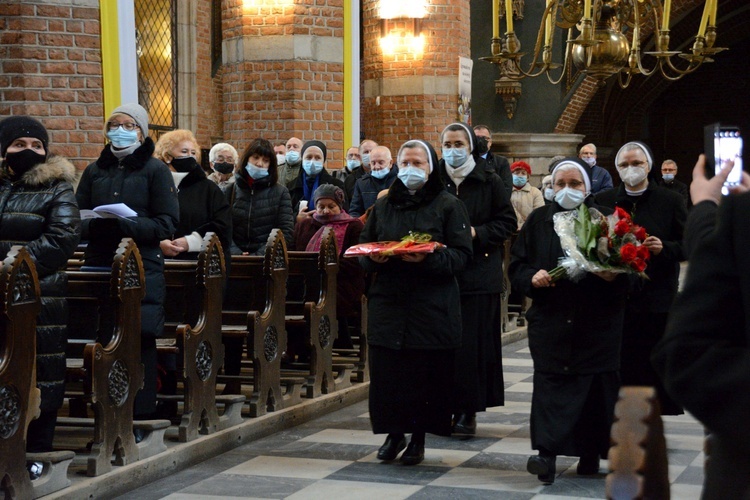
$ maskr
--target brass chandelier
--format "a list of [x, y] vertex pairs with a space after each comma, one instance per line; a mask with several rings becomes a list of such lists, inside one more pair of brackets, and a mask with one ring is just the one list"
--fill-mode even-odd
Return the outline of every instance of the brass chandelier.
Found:
[[[528, 64], [524, 64], [519, 40], [513, 29], [513, 10], [523, 9], [522, 2], [507, 0], [491, 0], [493, 7], [493, 36], [491, 40], [491, 56], [480, 58], [498, 66], [501, 78], [496, 81], [496, 93], [502, 95], [508, 115], [512, 119], [516, 101], [521, 93], [520, 79], [545, 75], [553, 85], [560, 83], [571, 63], [581, 72], [596, 79], [601, 86], [611, 77], [616, 77], [620, 87], [627, 88], [634, 75], [650, 76], [659, 72], [666, 80], [674, 81], [694, 72], [705, 62], [712, 62], [712, 55], [727, 49], [715, 47], [718, 0], [706, 0], [701, 21], [691, 49], [686, 52], [670, 50], [669, 24], [672, 0], [547, 0], [531, 59]], [[567, 31], [566, 46], [562, 63], [552, 62], [555, 27]], [[642, 31], [655, 32], [654, 51], [641, 52]], [[506, 21], [506, 32], [501, 39], [499, 26], [501, 15]], [[560, 74], [555, 77], [552, 72], [561, 69]], [[651, 60], [644, 61], [644, 55], [649, 55]]]

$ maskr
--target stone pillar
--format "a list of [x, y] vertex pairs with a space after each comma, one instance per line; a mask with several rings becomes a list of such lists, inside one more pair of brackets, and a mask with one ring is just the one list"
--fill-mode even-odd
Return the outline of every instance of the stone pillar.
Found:
[[548, 167], [551, 160], [554, 156], [576, 157], [578, 146], [585, 136], [581, 134], [565, 134], [553, 133], [547, 134], [525, 133], [493, 133], [493, 151], [507, 157], [510, 163], [521, 160], [527, 162], [532, 168], [532, 185], [538, 186], [544, 176], [548, 175]]
[[[421, 20], [421, 33], [424, 38], [424, 51], [420, 54], [402, 52], [391, 55], [383, 53], [380, 44], [381, 33], [380, 0], [363, 0], [363, 20], [364, 42], [363, 71], [364, 89], [362, 107], [362, 130], [366, 136], [391, 149], [394, 155], [401, 144], [411, 138], [423, 138], [438, 148], [439, 134], [446, 125], [457, 120], [459, 56], [470, 57], [470, 41], [469, 2], [465, 0], [444, 0], [427, 2], [426, 16]], [[411, 26], [409, 22], [399, 20], [390, 23], [397, 33], [406, 32], [410, 34]]]
[[98, 157], [103, 144], [103, 119], [99, 8], [99, 0], [59, 0], [52, 6], [50, 2], [20, 1], [0, 2], [0, 117], [25, 114], [39, 119], [49, 131], [51, 151], [70, 159], [78, 168], [82, 168], [92, 159]]
[[223, 59], [224, 137], [241, 152], [255, 137], [264, 137], [275, 143], [284, 142], [295, 135], [303, 140], [321, 140], [328, 146], [328, 167], [335, 167], [343, 161], [343, 35], [343, 0], [296, 0], [292, 2], [223, 0]]

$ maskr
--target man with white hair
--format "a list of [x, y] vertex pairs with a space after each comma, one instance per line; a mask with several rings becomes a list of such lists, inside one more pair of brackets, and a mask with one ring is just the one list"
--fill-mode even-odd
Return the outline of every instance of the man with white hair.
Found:
[[393, 165], [392, 156], [390, 150], [384, 146], [377, 146], [370, 151], [370, 172], [358, 179], [355, 185], [349, 212], [353, 217], [358, 217], [364, 214], [367, 209], [375, 203], [378, 193], [383, 190], [388, 189], [398, 176], [398, 170], [397, 166]]
[[592, 142], [581, 147], [579, 154], [579, 158], [589, 165], [591, 172], [591, 181], [592, 185], [591, 194], [595, 195], [600, 192], [613, 188], [613, 181], [611, 176], [607, 170], [597, 165], [597, 152], [596, 147]]
[[217, 143], [211, 149], [209, 153], [209, 161], [212, 173], [207, 177], [217, 184], [220, 188], [224, 189], [235, 181], [233, 175], [238, 159], [238, 154], [235, 148], [227, 143]]
[[678, 169], [675, 160], [667, 159], [662, 162], [661, 169], [661, 179], [656, 183], [665, 188], [676, 192], [682, 196], [686, 203], [686, 206], [690, 207], [689, 189], [686, 184], [676, 179]]

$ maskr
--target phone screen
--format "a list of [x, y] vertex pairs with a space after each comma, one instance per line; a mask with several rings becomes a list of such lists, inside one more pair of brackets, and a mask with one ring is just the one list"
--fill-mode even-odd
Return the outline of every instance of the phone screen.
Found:
[[743, 171], [742, 156], [743, 141], [739, 131], [735, 128], [722, 128], [714, 132], [714, 138], [715, 174], [719, 173], [725, 164], [725, 162], [730, 160], [734, 161], [734, 166], [727, 179], [722, 189], [723, 194], [728, 194], [729, 188], [741, 184]]

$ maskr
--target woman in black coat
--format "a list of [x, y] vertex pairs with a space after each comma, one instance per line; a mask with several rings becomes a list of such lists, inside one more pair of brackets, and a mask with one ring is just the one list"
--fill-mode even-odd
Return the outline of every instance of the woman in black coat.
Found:
[[386, 196], [376, 202], [361, 235], [360, 242], [397, 241], [412, 232], [427, 233], [447, 247], [430, 254], [405, 255], [400, 258], [379, 256], [361, 257], [360, 262], [366, 272], [377, 273], [368, 293], [368, 343], [370, 347], [370, 415], [374, 433], [389, 433], [377, 455], [380, 460], [393, 460], [406, 445], [404, 433], [412, 433], [411, 443], [401, 459], [404, 464], [418, 464], [424, 459], [425, 432], [448, 436], [451, 431], [451, 403], [444, 390], [452, 385], [454, 353], [461, 343], [460, 297], [456, 276], [466, 265], [472, 253], [470, 223], [464, 205], [445, 190], [440, 179], [437, 157], [431, 146], [423, 141], [411, 140], [402, 145], [398, 155], [399, 175]]
[[[313, 204], [312, 195], [320, 185], [332, 184], [344, 190], [344, 183], [338, 179], [334, 178], [325, 168], [325, 164], [327, 157], [327, 148], [323, 142], [314, 140], [305, 142], [301, 149], [302, 166], [297, 177], [287, 185], [291, 196], [292, 205], [298, 221], [312, 217], [315, 211]], [[300, 210], [300, 202], [304, 202], [306, 206], [305, 210]], [[348, 209], [348, 200], [346, 200], [343, 208]]]
[[3, 160], [0, 170], [0, 258], [5, 258], [12, 245], [24, 245], [34, 261], [40, 284], [42, 308], [36, 325], [36, 381], [41, 393], [41, 415], [31, 422], [28, 429], [27, 452], [51, 452], [57, 411], [63, 404], [65, 372], [65, 354], [68, 312], [65, 297], [67, 280], [64, 268], [75, 250], [80, 238], [80, 217], [71, 183], [75, 180], [75, 167], [63, 157], [49, 155], [47, 130], [36, 120], [26, 116], [8, 117], [0, 122], [0, 156]]
[[193, 134], [188, 130], [179, 129], [163, 134], [156, 143], [154, 156], [169, 166], [178, 194], [180, 217], [173, 236], [160, 242], [160, 247], [167, 258], [195, 258], [201, 247], [203, 239], [207, 232], [214, 232], [219, 238], [225, 252], [228, 258], [232, 240], [232, 224], [230, 207], [222, 191], [215, 183], [208, 179], [200, 165], [200, 148]]
[[639, 142], [632, 142], [624, 145], [617, 153], [615, 164], [623, 183], [617, 188], [598, 194], [596, 198], [597, 202], [608, 207], [620, 207], [632, 214], [633, 222], [645, 228], [649, 236], [643, 243], [650, 249], [652, 257], [646, 270], [649, 279], [641, 282], [639, 288], [629, 294], [623, 332], [620, 373], [623, 385], [656, 386], [662, 414], [669, 415], [682, 414], [682, 408], [668, 395], [650, 363], [651, 352], [665, 333], [669, 309], [677, 293], [680, 261], [685, 260], [682, 241], [687, 212], [684, 201], [679, 194], [656, 184], [651, 173], [653, 160], [649, 147]]
[[[92, 209], [103, 204], [124, 203], [138, 214], [131, 219], [88, 219], [83, 221], [83, 239], [89, 241], [84, 255], [86, 266], [110, 268], [117, 246], [123, 237], [133, 238], [139, 249], [144, 266], [146, 293], [141, 303], [141, 358], [144, 365], [144, 387], [137, 394], [134, 407], [134, 419], [148, 419], [153, 417], [156, 405], [157, 367], [156, 338], [163, 334], [164, 318], [163, 304], [165, 296], [164, 259], [159, 242], [172, 236], [179, 218], [179, 209], [176, 190], [169, 170], [164, 163], [153, 157], [154, 143], [148, 136], [148, 114], [139, 104], [125, 104], [115, 109], [104, 128], [110, 143], [105, 146], [98, 159], [87, 167], [80, 180], [76, 195], [80, 209]], [[109, 339], [99, 339], [106, 343]]]
[[278, 173], [275, 153], [270, 142], [260, 138], [254, 140], [245, 150], [240, 160], [240, 167], [235, 173], [235, 182], [229, 185], [224, 192], [232, 210], [233, 238], [232, 255], [264, 255], [269, 234], [275, 228], [281, 229], [288, 247], [292, 248], [293, 238], [294, 220], [291, 201], [288, 189], [278, 183]]
[[[235, 173], [235, 182], [229, 185], [225, 193], [231, 207], [233, 230], [232, 255], [265, 255], [267, 239], [274, 228], [281, 229], [288, 248], [293, 248], [294, 221], [290, 196], [287, 188], [278, 183], [277, 159], [272, 145], [267, 139], [257, 138], [245, 150], [240, 160], [240, 167]], [[243, 339], [225, 338], [225, 363], [224, 370], [227, 375], [239, 375], [241, 370], [242, 347]], [[224, 394], [239, 394], [241, 389], [239, 381], [231, 380], [224, 388]]]
[[560, 162], [553, 171], [554, 203], [538, 208], [531, 213], [512, 248], [512, 258], [509, 270], [513, 287], [532, 299], [532, 305], [527, 313], [529, 346], [534, 364], [533, 390], [531, 414], [531, 436], [532, 448], [539, 451], [539, 455], [530, 457], [526, 469], [547, 484], [554, 482], [556, 455], [581, 456], [577, 470], [579, 474], [594, 474], [598, 472], [600, 456], [606, 456], [609, 448], [609, 434], [619, 387], [619, 355], [626, 294], [629, 286], [629, 277], [606, 272], [587, 275], [577, 283], [564, 278], [552, 284], [549, 273], [564, 255], [553, 221], [555, 213], [576, 209], [582, 203], [592, 207], [588, 170], [579, 159], [567, 159]]
[[[489, 169], [476, 150], [477, 141], [472, 128], [462, 123], [454, 123], [445, 128], [441, 135], [443, 154], [439, 169], [447, 190], [463, 201], [469, 214], [473, 243], [473, 256], [467, 267], [458, 277], [461, 296], [461, 310], [463, 325], [462, 343], [456, 354], [453, 390], [454, 434], [474, 434], [476, 429], [476, 412], [504, 404], [504, 388], [502, 364], [500, 306], [503, 280], [502, 251], [504, 242], [517, 228], [515, 213], [501, 179]], [[445, 161], [448, 157], [454, 165]]]

